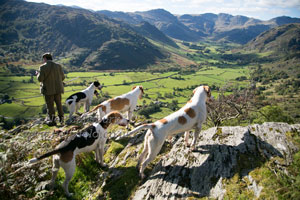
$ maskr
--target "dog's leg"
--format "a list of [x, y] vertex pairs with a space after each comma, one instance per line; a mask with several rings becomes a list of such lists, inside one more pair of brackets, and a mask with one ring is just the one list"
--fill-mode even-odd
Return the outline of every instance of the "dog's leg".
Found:
[[76, 108], [75, 103], [76, 105], [76, 102], [72, 102], [70, 106], [69, 107], [70, 111], [69, 115], [69, 119], [71, 119], [74, 112], [75, 112]]
[[99, 150], [100, 146], [99, 143], [94, 151], [95, 151], [95, 159], [97, 163], [100, 163], [99, 152], [100, 154]]
[[55, 185], [55, 181], [60, 167], [59, 158], [59, 156], [55, 155], [53, 157], [53, 161], [52, 174], [52, 178], [50, 184], [50, 189], [53, 190]]
[[149, 134], [146, 134], [144, 140], [144, 148], [140, 156], [137, 164], [137, 168], [139, 169], [140, 167], [140, 165], [145, 158], [146, 154], [147, 156], [148, 151], [148, 147], [147, 143]]
[[98, 120], [100, 121], [102, 118], [102, 113], [100, 109], [102, 108], [99, 108], [97, 112]]
[[88, 99], [85, 103], [84, 109], [85, 107], [85, 112], [88, 112], [90, 107], [90, 103], [91, 104], [89, 100]]
[[150, 141], [148, 141], [148, 154], [146, 159], [142, 163], [140, 169], [140, 175], [143, 180], [144, 176], [145, 178], [144, 171], [147, 166], [157, 155], [161, 149], [163, 144], [163, 141], [158, 141], [157, 139], [150, 137], [149, 136]]
[[196, 148], [196, 142], [199, 135], [201, 131], [202, 125], [202, 124], [198, 125], [197, 126], [195, 129], [194, 135], [191, 146], [191, 150], [194, 151]]
[[99, 142], [99, 149], [98, 147], [99, 155], [99, 163], [101, 167], [107, 167], [107, 166], [104, 162], [103, 160], [105, 148], [103, 147], [105, 147], [106, 139], [103, 141]]
[[185, 131], [184, 139], [185, 141], [185, 146], [188, 147], [189, 147], [189, 142], [188, 144], [189, 136], [190, 132], [189, 131]]
[[75, 113], [78, 114], [78, 110], [80, 107], [80, 103], [76, 103], [75, 106]]
[[127, 118], [129, 121], [130, 122], [133, 114], [133, 110], [131, 110], [131, 107], [127, 112]]
[[130, 107], [129, 110], [127, 112], [127, 118], [129, 121], [129, 122], [126, 127], [126, 129], [130, 129], [130, 127], [129, 127], [133, 113], [133, 112]]
[[72, 193], [69, 193], [69, 191], [68, 187], [69, 183], [71, 180], [75, 171], [76, 164], [75, 161], [75, 157], [73, 157], [73, 158], [70, 162], [66, 163], [62, 162], [61, 166], [62, 166], [65, 172], [65, 180], [63, 184], [63, 188], [65, 192], [65, 194], [69, 197], [73, 195]]

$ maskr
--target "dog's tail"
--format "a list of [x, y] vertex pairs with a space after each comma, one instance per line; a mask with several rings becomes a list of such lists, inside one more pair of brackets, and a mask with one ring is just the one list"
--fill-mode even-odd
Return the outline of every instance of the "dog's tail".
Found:
[[36, 158], [34, 158], [30, 160], [29, 159], [29, 163], [33, 163], [38, 162], [38, 161], [53, 155], [56, 154], [60, 153], [62, 149], [63, 148], [58, 148], [60, 149], [56, 149], [52, 151], [42, 155]]
[[104, 105], [100, 104], [96, 106], [90, 111], [87, 113], [91, 113], [95, 111], [101, 107], [104, 107], [102, 106]]
[[72, 102], [76, 101], [77, 97], [78, 96], [72, 96], [72, 98], [69, 97], [65, 102], [67, 105], [71, 105], [72, 103]]
[[152, 130], [153, 128], [153, 124], [145, 124], [141, 125], [137, 127], [131, 131], [126, 134], [123, 135], [116, 138], [117, 140], [121, 139], [125, 137], [127, 137], [143, 129], [148, 129]]

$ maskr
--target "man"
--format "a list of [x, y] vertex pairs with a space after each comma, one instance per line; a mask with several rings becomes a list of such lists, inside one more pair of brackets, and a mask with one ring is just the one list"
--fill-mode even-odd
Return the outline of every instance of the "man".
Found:
[[47, 124], [50, 126], [54, 126], [56, 125], [55, 118], [54, 101], [55, 102], [60, 122], [62, 125], [64, 122], [64, 115], [61, 102], [61, 94], [65, 92], [64, 91], [63, 81], [65, 78], [62, 68], [60, 65], [52, 61], [52, 55], [49, 53], [47, 53], [42, 56], [44, 62], [45, 62], [36, 73], [38, 81], [41, 82], [40, 86], [41, 92], [44, 96], [47, 107], [47, 112], [49, 120], [48, 119]]

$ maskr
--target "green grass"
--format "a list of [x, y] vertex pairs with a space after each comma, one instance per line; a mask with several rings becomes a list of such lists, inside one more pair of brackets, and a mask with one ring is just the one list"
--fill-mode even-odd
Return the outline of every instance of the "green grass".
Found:
[[[142, 85], [149, 98], [145, 98], [137, 103], [141, 106], [144, 99], [148, 103], [157, 99], [159, 93], [164, 97], [165, 93], [173, 93], [173, 88], [185, 88], [194, 85], [200, 85], [204, 84], [221, 86], [230, 83], [242, 86], [248, 83], [235, 81], [235, 78], [241, 76], [248, 76], [249, 72], [247, 68], [228, 68], [224, 69], [213, 67], [207, 67], [201, 69], [194, 74], [184, 75], [175, 75], [176, 72], [159, 73], [139, 72], [117, 72], [113, 74], [113, 76], [105, 72], [73, 72], [67, 74], [65, 92], [62, 96], [63, 101], [73, 93], [83, 90], [94, 80], [98, 80], [107, 87], [105, 87], [101, 90], [113, 97], [129, 92], [134, 85]], [[0, 105], [0, 110], [1, 114], [10, 117], [22, 116], [31, 117], [38, 115], [41, 111], [41, 108], [44, 103], [44, 99], [39, 92], [39, 84], [35, 77], [34, 79], [35, 83], [27, 83], [31, 76], [14, 76], [6, 77], [2, 76], [0, 79], [1, 90], [2, 94], [8, 94], [12, 98], [19, 100], [10, 104], [4, 104]], [[175, 99], [179, 102], [179, 106], [183, 105], [190, 99], [193, 89], [186, 89], [176, 93], [174, 98], [163, 98], [157, 100], [165, 102], [170, 102]], [[163, 112], [155, 114], [151, 117], [159, 118], [173, 111], [163, 108]], [[184, 80], [179, 80], [171, 78], [164, 78], [173, 74], [177, 77], [180, 76]], [[126, 85], [115, 86], [115, 85], [126, 83]], [[74, 85], [74, 84], [86, 83], [84, 85]], [[67, 82], [75, 78], [78, 78], [70, 82]], [[151, 80], [153, 81], [142, 82], [146, 80]], [[162, 79], [154, 80], [151, 79], [163, 78]], [[129, 84], [132, 82], [138, 82], [134, 84]], [[28, 109], [32, 111], [28, 112], [27, 113]]]

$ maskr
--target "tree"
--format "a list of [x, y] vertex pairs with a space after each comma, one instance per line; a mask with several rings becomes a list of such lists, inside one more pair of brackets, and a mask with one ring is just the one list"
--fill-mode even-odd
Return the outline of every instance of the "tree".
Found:
[[232, 94], [228, 95], [224, 95], [224, 93], [222, 90], [221, 92], [216, 100], [214, 100], [211, 102], [207, 103], [207, 109], [208, 111], [207, 116], [207, 122], [214, 126], [219, 126], [223, 125], [226, 121], [228, 121], [236, 119], [240, 121], [248, 118], [249, 111], [254, 110], [256, 110], [257, 103], [256, 102], [255, 95], [255, 91], [250, 89], [243, 89], [245, 90], [240, 90], [236, 91]]

